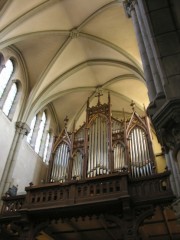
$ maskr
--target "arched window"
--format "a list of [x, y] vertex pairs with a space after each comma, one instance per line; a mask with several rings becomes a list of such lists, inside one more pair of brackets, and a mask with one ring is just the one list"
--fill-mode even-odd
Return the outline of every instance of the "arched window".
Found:
[[46, 116], [44, 112], [43, 112], [41, 120], [39, 127], [39, 128], [36, 140], [35, 149], [36, 153], [39, 153], [40, 147], [41, 146], [41, 142], [45, 126], [46, 122]]
[[43, 162], [48, 163], [50, 157], [50, 153], [52, 145], [53, 139], [52, 134], [52, 130], [50, 130], [50, 126], [51, 120], [50, 116], [47, 112], [43, 111], [41, 111], [35, 115], [31, 122], [30, 127], [30, 131], [28, 135], [26, 140], [34, 150], [43, 160]]
[[4, 92], [10, 78], [12, 74], [14, 69], [12, 61], [9, 59], [6, 63], [4, 68], [2, 70], [0, 74], [0, 98], [1, 98]]
[[30, 131], [27, 137], [27, 142], [30, 143], [34, 129], [36, 121], [37, 116], [36, 118], [36, 116], [32, 119], [30, 127]]
[[3, 109], [2, 109], [6, 116], [8, 116], [11, 109], [14, 101], [17, 94], [17, 84], [15, 83], [13, 83], [6, 99], [3, 106]]
[[48, 159], [47, 158], [48, 149], [50, 141], [50, 135], [48, 132], [46, 139], [44, 151], [43, 158], [43, 162], [47, 162]]

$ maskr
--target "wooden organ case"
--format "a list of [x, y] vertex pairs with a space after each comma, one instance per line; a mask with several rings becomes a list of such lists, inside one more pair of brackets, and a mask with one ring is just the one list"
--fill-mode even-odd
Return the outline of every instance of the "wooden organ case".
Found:
[[133, 108], [133, 112], [129, 119], [124, 118], [119, 120], [111, 116], [112, 115], [111, 110], [110, 96], [108, 96], [108, 103], [101, 104], [100, 100], [100, 96], [98, 96], [98, 101], [96, 106], [89, 107], [89, 101], [87, 102], [86, 121], [79, 129], [70, 133], [67, 130], [67, 121], [65, 127], [55, 143], [53, 151], [53, 156], [50, 162], [49, 182], [64, 182], [73, 179], [78, 179], [76, 180], [94, 178], [98, 176], [124, 172], [127, 171], [130, 177], [135, 178], [152, 175], [155, 171], [154, 157], [147, 116], [140, 117]]
[[[166, 170], [164, 173], [156, 173], [155, 162], [147, 117], [140, 117], [132, 106], [133, 111], [131, 115], [127, 117], [123, 116], [121, 120], [112, 116], [110, 97], [108, 94], [108, 103], [100, 103], [100, 94], [98, 94], [97, 102], [96, 106], [90, 106], [89, 100], [87, 101], [86, 120], [80, 128], [71, 132], [67, 131], [67, 126], [68, 118], [65, 119], [65, 125], [59, 136], [55, 141], [49, 166], [48, 178], [47, 183], [35, 186], [31, 185], [25, 188], [26, 195], [8, 196], [3, 197], [3, 205], [0, 216], [1, 233], [5, 235], [3, 239], [26, 239], [31, 240], [35, 239], [40, 240], [43, 233], [51, 238], [44, 239], [87, 239], [91, 240], [99, 238], [103, 240], [115, 239], [122, 240], [143, 240], [148, 239], [139, 235], [140, 226], [146, 218], [153, 215], [157, 207], [169, 204], [174, 197], [170, 187], [169, 176], [170, 172]], [[11, 234], [13, 238], [8, 238]]]

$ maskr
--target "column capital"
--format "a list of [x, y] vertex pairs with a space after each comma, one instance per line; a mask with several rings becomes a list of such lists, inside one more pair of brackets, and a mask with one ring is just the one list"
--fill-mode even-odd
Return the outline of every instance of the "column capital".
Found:
[[27, 135], [30, 131], [30, 128], [26, 123], [19, 121], [15, 123], [15, 125], [16, 131], [23, 135]]
[[123, 4], [125, 12], [128, 18], [132, 17], [131, 16], [131, 11], [134, 10], [135, 10], [135, 5], [137, 2], [137, 0], [126, 0], [122, 2], [124, 3]]
[[148, 114], [151, 118], [153, 124], [156, 131], [157, 135], [159, 141], [163, 147], [165, 152], [169, 152], [169, 150], [172, 150], [175, 157], [176, 159], [177, 155], [177, 154], [180, 150], [180, 99], [170, 99], [172, 100], [167, 100], [165, 104], [159, 109], [154, 108], [152, 112], [152, 109], [148, 109]]

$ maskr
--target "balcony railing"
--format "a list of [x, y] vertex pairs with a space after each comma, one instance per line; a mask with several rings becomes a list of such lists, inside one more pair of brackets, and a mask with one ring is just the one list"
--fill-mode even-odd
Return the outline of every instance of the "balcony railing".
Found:
[[131, 198], [132, 198], [134, 203], [139, 203], [156, 201], [156, 202], [171, 198], [172, 200], [173, 194], [171, 189], [169, 177], [170, 173], [171, 172], [167, 171], [165, 172], [160, 174], [156, 174], [146, 177], [144, 177], [140, 179], [131, 179], [129, 183], [130, 188], [130, 192]]
[[15, 196], [7, 196], [2, 198], [3, 202], [3, 205], [1, 210], [1, 214], [5, 214], [12, 215], [17, 212], [21, 209], [25, 202], [25, 199], [26, 195], [19, 195]]
[[173, 194], [170, 187], [169, 178], [169, 173], [168, 171], [161, 174], [157, 174], [139, 179], [128, 179], [128, 173], [123, 173], [101, 176], [83, 181], [74, 180], [70, 182], [66, 183], [51, 183], [38, 186], [31, 186], [26, 188], [27, 195], [25, 195], [10, 197], [3, 197], [3, 202], [4, 202], [1, 215], [2, 214], [8, 215], [16, 212], [23, 211], [45, 210], [50, 208], [53, 209], [91, 204], [92, 203], [97, 203], [119, 201], [130, 198], [135, 204], [144, 203], [151, 201], [164, 203], [164, 202], [173, 198]]
[[77, 181], [75, 180], [68, 183], [60, 183], [62, 184], [53, 183], [39, 187], [27, 187], [26, 189], [27, 193], [26, 200], [24, 207], [27, 208], [34, 209], [43, 208], [47, 208], [51, 206], [58, 207], [70, 206], [78, 204], [84, 204], [91, 203], [97, 201], [109, 201], [113, 199], [117, 199], [129, 196], [128, 195], [127, 178], [127, 174], [118, 174], [116, 175], [101, 177], [95, 179], [91, 179], [84, 181]]

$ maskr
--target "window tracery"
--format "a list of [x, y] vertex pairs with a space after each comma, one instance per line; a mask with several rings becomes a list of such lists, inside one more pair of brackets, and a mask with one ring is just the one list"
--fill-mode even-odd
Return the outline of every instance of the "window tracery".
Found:
[[6, 116], [7, 116], [11, 121], [14, 115], [16, 106], [18, 102], [20, 95], [20, 88], [21, 84], [19, 80], [15, 79], [14, 78], [16, 74], [16, 72], [18, 72], [16, 67], [15, 66], [14, 60], [12, 60], [9, 57], [4, 66], [2, 62], [1, 64], [0, 81], [0, 107]]
[[6, 63], [4, 67], [0, 73], [0, 98], [1, 98], [9, 81], [12, 75], [14, 69], [13, 62], [9, 59]]
[[42, 157], [43, 161], [43, 163], [44, 161], [47, 165], [49, 161], [51, 148], [53, 139], [52, 135], [52, 131], [49, 130], [50, 126], [50, 121], [48, 115], [45, 111], [41, 111], [35, 115], [32, 120], [30, 126], [30, 131], [28, 135], [26, 140], [31, 146], [38, 155]]
[[2, 109], [6, 116], [8, 116], [11, 109], [16, 96], [18, 91], [17, 85], [16, 83], [12, 83], [14, 84], [12, 85], [10, 90], [5, 101]]

